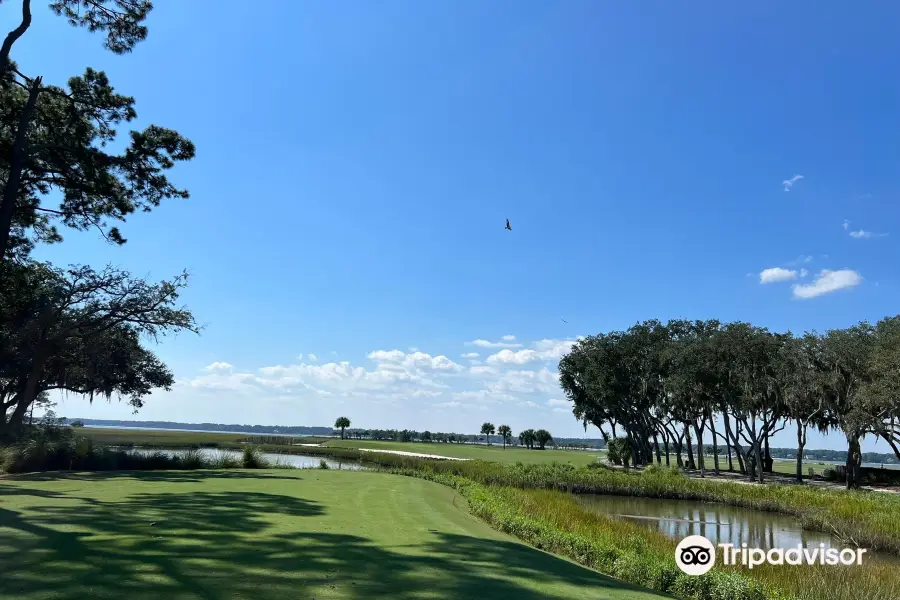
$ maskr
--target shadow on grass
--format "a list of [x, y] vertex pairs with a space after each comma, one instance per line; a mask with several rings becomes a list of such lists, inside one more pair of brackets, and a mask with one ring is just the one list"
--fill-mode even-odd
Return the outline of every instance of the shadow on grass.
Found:
[[410, 600], [423, 597], [471, 599], [484, 598], [515, 598], [519, 600], [544, 600], [563, 598], [563, 594], [542, 594], [520, 583], [524, 580], [573, 585], [598, 592], [597, 597], [615, 597], [615, 591], [634, 588], [529, 547], [512, 542], [433, 532], [421, 545], [386, 547], [359, 536], [311, 530], [305, 519], [325, 515], [322, 504], [292, 496], [255, 492], [138, 493], [120, 502], [75, 499], [46, 507], [26, 516], [0, 506], [0, 561], [3, 565], [0, 598], [204, 598], [328, 598]]
[[[266, 471], [261, 471], [250, 469], [218, 470], [212, 469], [200, 469], [196, 470], [157, 470], [72, 472], [66, 471], [44, 472], [8, 476], [17, 481], [56, 481], [61, 480], [100, 481], [114, 479], [134, 479], [144, 481], [171, 482], [175, 483], [188, 482], [198, 482], [210, 479], [282, 479], [298, 480], [302, 478], [295, 475], [282, 475]], [[295, 469], [290, 472], [296, 473]]]

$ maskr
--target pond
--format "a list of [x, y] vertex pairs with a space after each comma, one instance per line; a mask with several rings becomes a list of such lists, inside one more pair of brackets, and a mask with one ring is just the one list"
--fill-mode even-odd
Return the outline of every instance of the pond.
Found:
[[[802, 529], [797, 519], [787, 515], [717, 504], [693, 501], [583, 494], [575, 496], [579, 502], [593, 511], [608, 516], [624, 519], [658, 531], [665, 535], [678, 540], [690, 535], [702, 535], [714, 544], [730, 543], [738, 547], [745, 543], [749, 546], [765, 549], [797, 547], [798, 543], [804, 547], [818, 547], [821, 543], [827, 548], [844, 548], [848, 546], [829, 534]], [[868, 552], [865, 560], [887, 561], [900, 564], [900, 558], [891, 554]]]
[[[295, 454], [263, 453], [262, 456], [267, 460], [279, 465], [287, 465], [299, 468], [318, 468], [323, 458], [329, 468], [348, 470], [367, 470], [359, 462], [311, 455]], [[242, 455], [242, 451], [212, 448], [202, 448], [198, 450], [204, 457], [213, 458], [220, 456], [230, 456], [240, 459]], [[144, 453], [157, 452], [163, 452], [170, 455], [184, 454], [185, 449], [165, 448], [135, 447], [131, 451]]]

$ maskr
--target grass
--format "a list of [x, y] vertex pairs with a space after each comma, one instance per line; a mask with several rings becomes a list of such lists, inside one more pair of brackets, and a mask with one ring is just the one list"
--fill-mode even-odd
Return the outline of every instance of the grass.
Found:
[[83, 472], [21, 476], [0, 480], [0, 597], [13, 599], [86, 598], [196, 598], [315, 599], [320, 600], [386, 598], [405, 600], [492, 598], [650, 600], [665, 597], [629, 585], [525, 545], [473, 517], [457, 491], [425, 480], [381, 473], [329, 470], [279, 471], [236, 471]]
[[574, 450], [530, 450], [519, 447], [508, 447], [504, 449], [502, 445], [487, 445], [435, 443], [376, 441], [370, 440], [330, 439], [327, 443], [328, 447], [381, 449], [379, 450], [396, 450], [417, 453], [432, 454], [441, 456], [491, 461], [508, 464], [519, 462], [535, 464], [547, 464], [555, 462], [571, 464], [577, 466], [585, 466], [596, 461], [601, 456], [606, 456], [597, 452]]

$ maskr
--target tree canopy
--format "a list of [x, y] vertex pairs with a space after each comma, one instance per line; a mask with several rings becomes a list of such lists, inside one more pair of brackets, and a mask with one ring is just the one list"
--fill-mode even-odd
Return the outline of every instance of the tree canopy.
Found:
[[607, 443], [621, 434], [627, 442], [616, 447], [629, 453], [630, 462], [637, 465], [668, 460], [671, 446], [680, 466], [686, 450], [686, 467], [705, 470], [705, 453], [693, 448], [703, 448], [703, 439], [711, 439], [714, 470], [720, 470], [718, 443], [723, 442], [731, 469], [733, 453], [741, 470], [762, 480], [764, 471], [771, 471], [770, 436], [792, 423], [798, 431], [797, 476], [802, 479], [802, 455], [809, 426], [821, 431], [838, 430], [846, 436], [848, 447], [848, 485], [856, 485], [861, 462], [860, 441], [864, 435], [879, 435], [900, 456], [900, 317], [889, 317], [874, 326], [866, 322], [844, 329], [796, 336], [738, 322], [672, 320], [665, 324], [653, 319], [624, 330], [583, 338], [560, 360], [560, 382], [580, 422], [597, 426]]
[[[129, 140], [122, 152], [111, 152], [109, 146], [117, 140], [119, 126], [136, 119], [135, 99], [116, 92], [103, 72], [88, 67], [82, 75], [69, 78], [67, 88], [44, 84], [41, 76], [29, 76], [19, 71], [11, 57], [14, 43], [31, 27], [30, 0], [22, 0], [23, 12], [22, 22], [8, 34], [0, 51], [0, 173], [3, 177], [3, 194], [0, 203], [0, 259], [12, 252], [27, 252], [35, 241], [54, 242], [62, 240], [56, 224], [80, 230], [96, 228], [109, 242], [120, 244], [126, 240], [112, 222], [121, 222], [136, 211], [149, 211], [168, 198], [188, 198], [188, 192], [173, 185], [165, 173], [177, 163], [193, 158], [196, 150], [191, 142], [173, 130], [154, 125], [129, 133]], [[147, 0], [56, 0], [50, 5], [54, 12], [67, 18], [74, 25], [107, 33], [105, 46], [117, 54], [128, 52], [148, 34], [143, 22], [153, 5]], [[45, 203], [53, 193], [60, 203], [54, 208]]]

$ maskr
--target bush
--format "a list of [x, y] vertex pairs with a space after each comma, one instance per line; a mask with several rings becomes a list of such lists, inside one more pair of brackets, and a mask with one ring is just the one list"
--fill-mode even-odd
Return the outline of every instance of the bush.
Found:
[[330, 468], [326, 460], [321, 458], [319, 464], [318, 468], [321, 469], [326, 470]]
[[260, 469], [268, 467], [268, 461], [264, 458], [260, 449], [254, 445], [248, 445], [243, 448], [241, 466], [246, 469]]
[[607, 460], [614, 465], [628, 467], [631, 457], [631, 448], [630, 443], [627, 438], [614, 438], [608, 442], [607, 449]]

